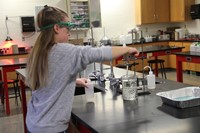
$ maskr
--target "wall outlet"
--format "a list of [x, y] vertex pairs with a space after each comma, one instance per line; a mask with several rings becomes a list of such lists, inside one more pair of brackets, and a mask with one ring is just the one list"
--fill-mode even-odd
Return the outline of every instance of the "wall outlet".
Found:
[[25, 37], [23, 35], [22, 37], [22, 41], [25, 41]]

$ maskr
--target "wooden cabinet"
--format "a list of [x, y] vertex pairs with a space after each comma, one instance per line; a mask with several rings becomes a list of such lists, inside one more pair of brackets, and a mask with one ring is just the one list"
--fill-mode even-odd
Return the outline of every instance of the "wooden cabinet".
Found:
[[136, 0], [135, 3], [135, 9], [136, 16], [135, 14], [136, 24], [140, 25], [141, 24], [157, 23], [168, 22], [170, 21], [169, 16], [170, 18], [169, 5], [169, 0]]
[[136, 7], [136, 16], [135, 14], [136, 18], [136, 24], [140, 24], [153, 23], [155, 22], [155, 0], [136, 0], [135, 9]]
[[195, 0], [170, 0], [170, 21], [173, 22], [182, 22], [190, 20], [192, 20], [190, 14], [190, 8], [192, 4], [195, 4]]
[[200, 64], [195, 64], [195, 70], [196, 72], [200, 72]]
[[[195, 63], [183, 62], [183, 70], [195, 71]], [[181, 51], [190, 51], [190, 44], [191, 46], [192, 42], [183, 42], [183, 47], [186, 47]]]
[[156, 0], [156, 4], [155, 8], [156, 12], [156, 22], [169, 22], [170, 20], [170, 1], [168, 0]]
[[[190, 51], [190, 48], [191, 42], [169, 42], [169, 46], [173, 46], [186, 47], [181, 50], [183, 51]], [[184, 62], [183, 63], [183, 67], [182, 65], [183, 69], [183, 70], [196, 71], [195, 68], [196, 65], [194, 63]], [[176, 55], [169, 55], [169, 68], [179, 69], [177, 68], [176, 67]]]
[[[195, 63], [183, 62], [183, 70], [187, 70], [196, 72], [200, 72], [200, 64]], [[183, 42], [183, 47], [186, 47], [182, 50], [185, 51], [190, 51], [190, 45], [194, 42]]]

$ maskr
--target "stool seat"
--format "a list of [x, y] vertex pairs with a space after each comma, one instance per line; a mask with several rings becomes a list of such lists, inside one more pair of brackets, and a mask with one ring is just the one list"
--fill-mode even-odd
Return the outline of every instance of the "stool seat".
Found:
[[[9, 79], [7, 80], [7, 84], [12, 84], [13, 87], [11, 87], [7, 88], [12, 90], [9, 92], [9, 95], [12, 95], [8, 97], [10, 98], [15, 98], [15, 101], [18, 106], [18, 99], [17, 99], [19, 96], [21, 102], [21, 98], [20, 89], [18, 85], [19, 79], [18, 81], [18, 77], [17, 79]], [[4, 98], [5, 100], [4, 91], [4, 85], [3, 87], [4, 82], [2, 81], [0, 81], [0, 93], [1, 103], [4, 104]]]
[[161, 59], [157, 59], [153, 60], [149, 60], [148, 63], [151, 68], [153, 67], [153, 64], [160, 64], [161, 73], [162, 75], [162, 79], [164, 76], [166, 80], [167, 79], [164, 65], [165, 60]]
[[158, 63], [164, 63], [166, 61], [162, 59], [157, 59], [155, 60], [149, 60], [148, 63], [155, 63], [153, 64]]

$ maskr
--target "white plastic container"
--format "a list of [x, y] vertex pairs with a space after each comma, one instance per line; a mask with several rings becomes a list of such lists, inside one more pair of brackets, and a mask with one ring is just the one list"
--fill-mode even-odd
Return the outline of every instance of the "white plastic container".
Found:
[[152, 42], [152, 36], [145, 36], [147, 37], [143, 37], [145, 38], [145, 42]]
[[175, 40], [179, 40], [179, 32], [175, 31]]
[[155, 89], [156, 88], [155, 83], [155, 76], [152, 71], [150, 66], [145, 66], [144, 69], [148, 67], [150, 70], [148, 75], [146, 76], [147, 80], [147, 88], [150, 89]]
[[128, 44], [132, 44], [132, 36], [133, 35], [130, 34], [126, 35], [125, 39], [125, 43]]
[[85, 87], [85, 91], [86, 101], [89, 102], [93, 102], [94, 100], [94, 88], [93, 84], [89, 79], [87, 84], [88, 88]]
[[196, 52], [196, 47], [197, 49], [196, 43], [198, 42], [195, 42], [191, 44], [190, 47], [190, 51], [192, 52]]
[[191, 44], [190, 47], [190, 51], [193, 52], [200, 52], [200, 44], [199, 46], [198, 42], [195, 42]]
[[120, 44], [123, 44], [121, 45], [126, 44], [126, 36], [122, 34], [121, 36], [120, 34], [119, 41], [120, 39]]
[[175, 32], [178, 32], [179, 36], [179, 39], [181, 39], [185, 37], [184, 32], [184, 30], [182, 29], [175, 29]]

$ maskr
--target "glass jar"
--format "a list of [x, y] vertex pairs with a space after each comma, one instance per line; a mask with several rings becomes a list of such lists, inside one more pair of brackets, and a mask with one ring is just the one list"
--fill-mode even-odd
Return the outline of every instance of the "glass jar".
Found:
[[124, 100], [136, 100], [137, 98], [137, 87], [138, 89], [137, 82], [137, 77], [134, 77], [134, 75], [126, 75], [122, 76], [122, 96]]

